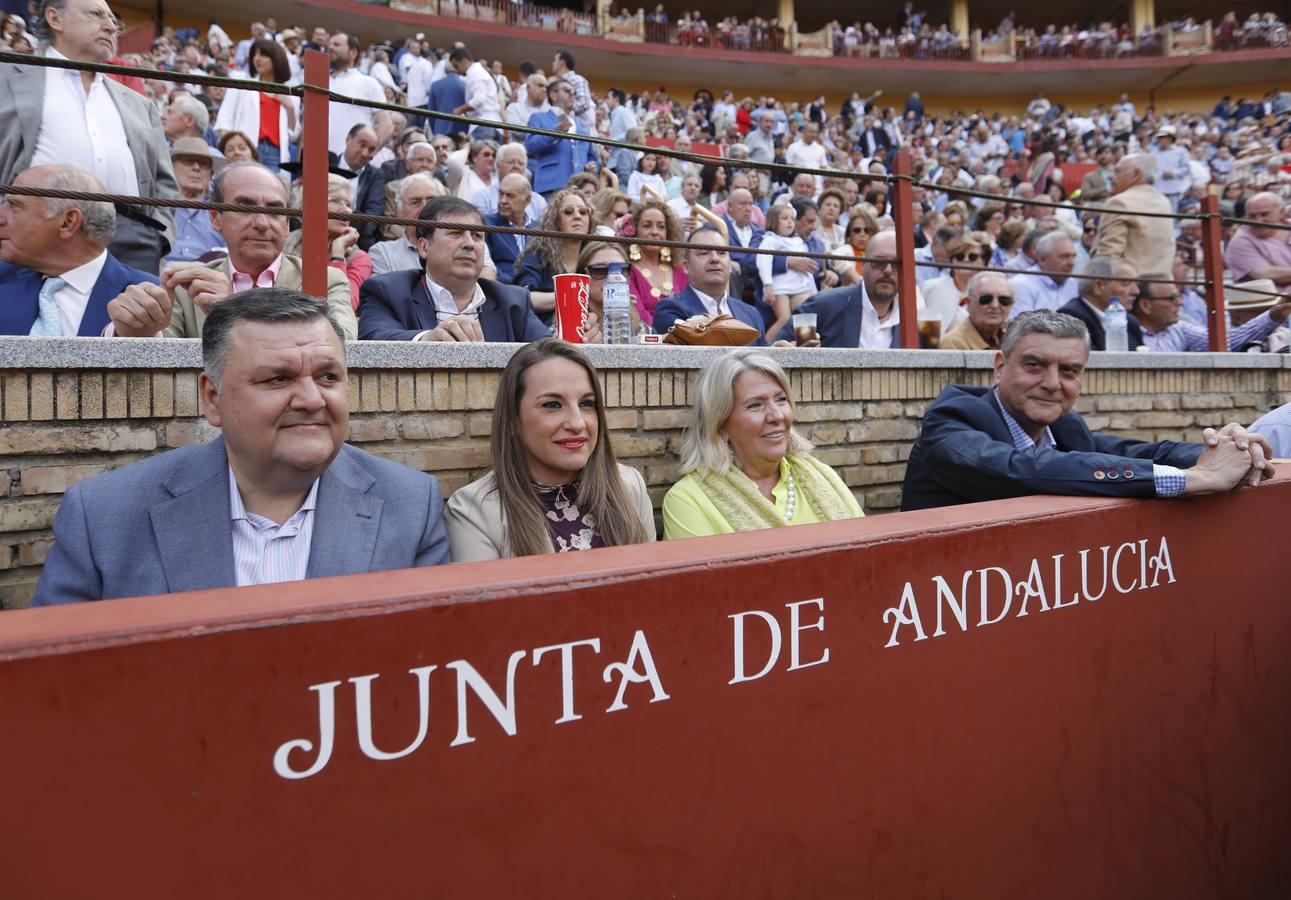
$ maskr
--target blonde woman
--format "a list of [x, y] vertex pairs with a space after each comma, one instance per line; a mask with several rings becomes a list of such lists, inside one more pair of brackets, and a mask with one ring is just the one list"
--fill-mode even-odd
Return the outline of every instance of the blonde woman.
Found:
[[696, 399], [683, 440], [680, 471], [683, 476], [666, 494], [663, 505], [665, 539], [673, 539], [853, 518], [864, 515], [849, 488], [832, 469], [811, 456], [812, 445], [793, 430], [794, 404], [786, 373], [769, 355], [760, 350], [740, 349], [717, 356], [702, 369], [696, 384]]
[[565, 552], [654, 541], [655, 533], [653, 510], [641, 473], [617, 463], [610, 441], [599, 378], [589, 359], [572, 345], [555, 338], [545, 338], [523, 346], [511, 359], [500, 378], [491, 431], [492, 470], [486, 476], [456, 491], [448, 501], [445, 518], [453, 561], [458, 562]]

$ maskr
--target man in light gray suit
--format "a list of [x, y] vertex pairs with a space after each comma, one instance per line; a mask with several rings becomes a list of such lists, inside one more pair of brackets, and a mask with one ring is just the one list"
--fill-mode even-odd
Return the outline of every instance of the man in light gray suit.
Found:
[[54, 539], [32, 605], [39, 606], [435, 565], [450, 561], [440, 491], [435, 477], [379, 458], [343, 443], [348, 427], [347, 374], [341, 330], [323, 302], [284, 288], [256, 288], [223, 300], [206, 318], [202, 338], [204, 370], [198, 384], [207, 422], [223, 429], [223, 436], [208, 444], [181, 448], [74, 485], [66, 493], [54, 523]]
[[[176, 198], [178, 193], [165, 136], [156, 109], [141, 95], [104, 75], [45, 66], [0, 64], [0, 177], [0, 183], [11, 184], [18, 173], [35, 165], [72, 163], [93, 174], [109, 193], [164, 199]], [[47, 43], [39, 53], [47, 58], [99, 63], [107, 62], [117, 50], [117, 22], [106, 0], [41, 0], [38, 36]], [[117, 227], [109, 252], [126, 265], [155, 274], [174, 239], [172, 211], [155, 207], [119, 206]]]

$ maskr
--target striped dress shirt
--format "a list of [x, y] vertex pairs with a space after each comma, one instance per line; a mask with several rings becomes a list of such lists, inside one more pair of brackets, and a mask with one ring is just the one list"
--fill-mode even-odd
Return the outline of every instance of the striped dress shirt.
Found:
[[229, 479], [233, 552], [237, 586], [285, 582], [305, 579], [310, 554], [318, 485], [316, 479], [300, 509], [281, 525], [245, 509], [231, 465]]
[[[1145, 346], [1154, 352], [1203, 352], [1209, 350], [1208, 329], [1183, 319], [1158, 332], [1151, 332], [1140, 323]], [[1261, 343], [1280, 325], [1266, 312], [1228, 331], [1228, 350], [1237, 351], [1248, 345]]]
[[[995, 391], [994, 395], [1015, 447], [1018, 451], [1035, 455], [1043, 449], [1056, 449], [1056, 442], [1050, 429], [1047, 425], [1038, 442], [1033, 440], [1007, 411]], [[1155, 492], [1158, 497], [1174, 497], [1183, 494], [1186, 487], [1186, 474], [1180, 469], [1170, 466], [1154, 464], [1153, 471]]]

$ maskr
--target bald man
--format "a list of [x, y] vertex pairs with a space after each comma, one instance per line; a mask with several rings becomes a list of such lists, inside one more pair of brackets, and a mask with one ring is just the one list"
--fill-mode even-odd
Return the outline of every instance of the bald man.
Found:
[[1268, 224], [1262, 225], [1242, 225], [1229, 243], [1225, 253], [1225, 262], [1235, 282], [1270, 278], [1281, 289], [1291, 287], [1291, 231], [1269, 227], [1278, 224], [1285, 224], [1286, 212], [1278, 195], [1268, 192], [1261, 192], [1251, 197], [1246, 203], [1245, 218]]

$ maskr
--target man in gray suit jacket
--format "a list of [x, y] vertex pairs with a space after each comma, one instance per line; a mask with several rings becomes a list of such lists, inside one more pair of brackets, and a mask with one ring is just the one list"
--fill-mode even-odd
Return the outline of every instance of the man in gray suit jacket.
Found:
[[221, 301], [206, 318], [202, 337], [204, 369], [199, 382], [206, 419], [224, 433], [210, 444], [181, 448], [78, 484], [68, 489], [54, 523], [54, 540], [32, 603], [38, 606], [435, 565], [450, 561], [438, 479], [370, 455], [343, 443], [348, 427], [346, 368], [340, 329], [323, 302], [283, 288], [256, 288]]
[[[94, 175], [112, 193], [167, 199], [178, 197], [169, 151], [156, 109], [144, 97], [116, 81], [99, 74], [43, 66], [0, 64], [0, 177], [0, 183], [11, 184], [18, 173], [36, 164], [73, 163]], [[117, 50], [116, 20], [105, 0], [42, 0], [38, 36], [47, 42], [40, 54], [49, 58], [104, 64]], [[118, 222], [110, 253], [128, 266], [155, 274], [173, 239], [173, 214], [167, 208], [118, 206]]]

